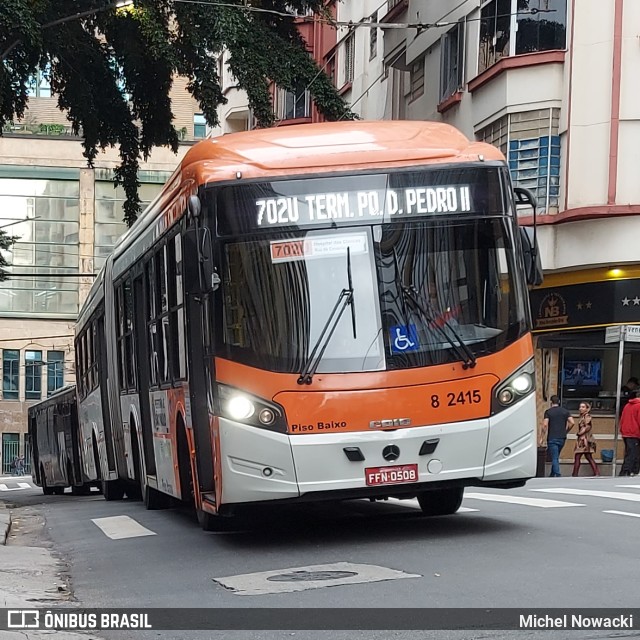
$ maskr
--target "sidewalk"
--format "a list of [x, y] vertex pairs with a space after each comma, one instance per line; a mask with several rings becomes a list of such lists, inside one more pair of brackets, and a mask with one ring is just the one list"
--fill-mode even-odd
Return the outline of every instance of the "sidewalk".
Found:
[[[42, 608], [44, 612], [48, 607], [75, 606], [62, 575], [64, 568], [49, 549], [39, 546], [23, 546], [18, 543], [12, 543], [12, 537], [17, 540], [21, 534], [21, 520], [20, 509], [10, 509], [0, 500], [0, 608], [29, 609]], [[96, 633], [75, 633], [67, 631], [46, 631], [28, 630], [0, 631], [0, 640], [35, 640], [56, 638], [62, 640], [100, 640]], [[2, 625], [6, 625], [7, 620], [2, 620]]]

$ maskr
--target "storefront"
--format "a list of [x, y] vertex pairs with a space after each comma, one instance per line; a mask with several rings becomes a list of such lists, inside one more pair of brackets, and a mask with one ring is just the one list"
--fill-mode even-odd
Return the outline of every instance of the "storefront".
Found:
[[[616, 423], [616, 400], [619, 348], [617, 343], [605, 344], [606, 327], [621, 324], [640, 324], [640, 277], [620, 277], [620, 270], [590, 270], [586, 272], [554, 274], [547, 278], [543, 287], [533, 290], [530, 297], [536, 348], [538, 412], [539, 429], [551, 395], [558, 395], [563, 405], [577, 417], [580, 402], [585, 400], [592, 404], [593, 425], [598, 447], [595, 459], [601, 463], [601, 451], [613, 449]], [[640, 344], [627, 343], [623, 360], [623, 381], [640, 376]], [[574, 428], [561, 454], [561, 462], [572, 463], [576, 429]], [[616, 459], [621, 462], [624, 454], [624, 446], [620, 438]]]

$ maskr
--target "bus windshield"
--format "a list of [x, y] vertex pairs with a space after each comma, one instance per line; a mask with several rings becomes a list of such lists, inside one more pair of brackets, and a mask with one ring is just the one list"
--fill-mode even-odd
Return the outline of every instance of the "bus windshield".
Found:
[[[377, 223], [367, 220], [357, 225], [299, 225], [295, 228], [276, 224], [266, 233], [254, 230], [218, 238], [222, 282], [215, 351], [222, 357], [270, 371], [300, 373], [320, 340], [325, 348], [317, 367], [317, 373], [338, 373], [400, 369], [463, 361], [467, 363], [496, 351], [519, 338], [527, 329], [526, 296], [514, 250], [513, 221], [507, 214], [427, 216]], [[255, 207], [255, 197], [240, 190], [235, 197], [234, 220], [242, 219], [247, 207]], [[341, 314], [337, 322], [330, 322], [333, 309], [347, 290], [351, 293], [350, 309]], [[217, 198], [218, 229], [229, 229], [230, 214], [223, 220], [221, 204], [225, 201]], [[330, 325], [331, 336], [322, 340], [322, 332]], [[478, 190], [470, 188], [470, 203]]]

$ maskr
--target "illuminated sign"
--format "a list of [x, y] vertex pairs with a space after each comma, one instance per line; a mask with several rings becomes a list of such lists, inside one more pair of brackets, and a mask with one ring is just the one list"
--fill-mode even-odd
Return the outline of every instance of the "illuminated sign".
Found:
[[387, 217], [412, 216], [430, 214], [466, 213], [472, 211], [471, 192], [469, 185], [460, 186], [412, 187], [397, 189], [350, 191], [309, 194], [305, 195], [262, 198], [256, 200], [256, 226], [261, 227], [300, 225], [319, 223], [330, 223], [337, 220], [360, 220], [368, 222]]

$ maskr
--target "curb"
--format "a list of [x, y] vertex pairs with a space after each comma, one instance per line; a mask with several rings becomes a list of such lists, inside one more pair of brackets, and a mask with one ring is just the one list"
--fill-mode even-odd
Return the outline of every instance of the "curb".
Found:
[[6, 545], [6, 541], [11, 527], [12, 521], [10, 512], [6, 511], [5, 513], [0, 513], [0, 537], [2, 545]]

